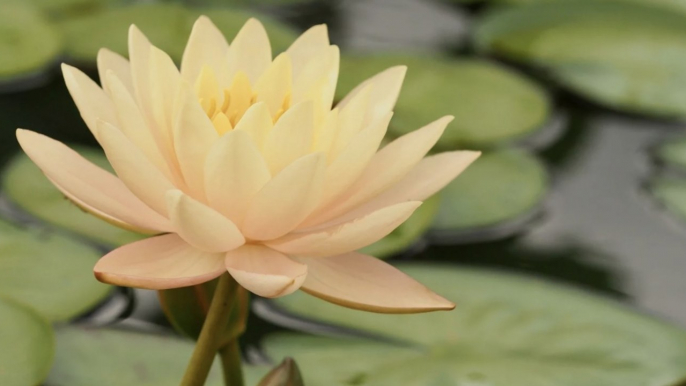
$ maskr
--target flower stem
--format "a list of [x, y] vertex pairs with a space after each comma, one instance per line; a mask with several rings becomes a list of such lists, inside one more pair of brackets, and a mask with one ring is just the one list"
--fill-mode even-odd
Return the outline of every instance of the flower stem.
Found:
[[219, 349], [219, 354], [221, 359], [224, 379], [224, 384], [227, 386], [244, 386], [243, 374], [241, 364], [241, 354], [238, 340], [233, 340]]
[[[220, 333], [225, 329], [230, 317], [230, 313], [235, 301], [238, 285], [232, 277], [227, 272], [221, 276], [217, 285], [204, 323], [194, 351], [186, 370], [181, 386], [202, 386], [204, 385], [219, 347]], [[240, 368], [240, 354], [231, 360], [238, 362], [232, 368]], [[242, 380], [241, 383], [229, 385], [233, 386], [242, 386]]]

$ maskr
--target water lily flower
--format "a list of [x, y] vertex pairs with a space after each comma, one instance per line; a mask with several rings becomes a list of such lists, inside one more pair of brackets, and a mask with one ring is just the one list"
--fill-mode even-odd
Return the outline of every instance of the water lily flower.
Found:
[[266, 29], [255, 19], [248, 20], [230, 44], [208, 18], [200, 17], [194, 26], [179, 69], [168, 55], [150, 43], [134, 25], [129, 30], [129, 59], [102, 48], [97, 59], [101, 87], [78, 69], [62, 65], [65, 82], [85, 123], [104, 150], [116, 176], [91, 163], [63, 144], [38, 133], [19, 129], [16, 135], [23, 149], [67, 198], [87, 211], [115, 225], [152, 236], [116, 249], [99, 260], [94, 269], [97, 279], [110, 284], [159, 290], [200, 284], [228, 272], [241, 286], [262, 297], [279, 297], [299, 290], [343, 306], [378, 312], [406, 313], [454, 308], [453, 304], [388, 264], [355, 251], [382, 238], [407, 219], [420, 204], [452, 180], [478, 156], [478, 152], [452, 151], [425, 157], [453, 117], [443, 117], [380, 148], [406, 70], [404, 66], [393, 67], [361, 83], [333, 108], [334, 93], [339, 69], [339, 49], [330, 43], [325, 25], [313, 26], [273, 60]]

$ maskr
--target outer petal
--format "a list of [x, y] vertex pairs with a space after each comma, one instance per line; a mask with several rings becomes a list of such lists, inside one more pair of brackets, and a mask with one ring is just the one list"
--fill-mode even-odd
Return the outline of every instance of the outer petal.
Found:
[[129, 29], [128, 43], [132, 80], [135, 91], [135, 95], [142, 113], [144, 114], [149, 123], [152, 122], [152, 105], [150, 84], [149, 80], [150, 64], [150, 57], [151, 44], [141, 31], [135, 25], [131, 25]]
[[206, 190], [208, 201], [212, 207], [225, 215], [237, 224], [241, 224], [250, 201], [271, 178], [269, 170], [262, 156], [246, 131], [234, 130], [224, 135], [214, 146], [206, 158], [205, 172]]
[[370, 200], [392, 186], [404, 177], [424, 156], [433, 146], [440, 137], [448, 123], [454, 118], [450, 116], [446, 116], [420, 129], [405, 135], [395, 140], [375, 154], [367, 167], [357, 181], [343, 194], [343, 198], [330, 206], [321, 208], [310, 218], [301, 225], [305, 226], [312, 226], [339, 216]]
[[238, 33], [230, 45], [228, 58], [230, 74], [235, 74], [241, 70], [246, 73], [252, 85], [256, 83], [259, 78], [269, 66], [272, 60], [270, 42], [263, 25], [257, 20], [251, 17], [244, 25]]
[[169, 190], [166, 195], [170, 220], [176, 231], [186, 242], [201, 250], [209, 252], [225, 252], [245, 244], [245, 239], [234, 223], [213, 209], [191, 198], [179, 190]]
[[63, 144], [50, 138], [37, 133], [26, 130], [17, 130], [17, 137], [20, 144], [29, 157], [36, 163], [57, 188], [73, 201], [86, 210], [120, 227], [151, 233], [163, 232], [171, 230], [171, 225], [167, 219], [151, 209], [139, 199], [115, 176], [91, 163]]
[[259, 191], [250, 204], [241, 228], [246, 237], [257, 240], [268, 240], [280, 237], [294, 229], [316, 206], [321, 196], [324, 176], [325, 164], [324, 154], [316, 153], [305, 156], [294, 162], [277, 175]]
[[312, 144], [314, 130], [313, 113], [313, 105], [311, 101], [307, 101], [291, 107], [276, 123], [266, 139], [263, 150], [263, 154], [272, 174], [276, 174], [297, 159], [310, 152]]
[[339, 72], [340, 52], [337, 46], [329, 46], [316, 56], [312, 58], [302, 70], [298, 77], [294, 79], [292, 97], [292, 102], [295, 104], [303, 101], [310, 100], [315, 103], [314, 109], [315, 113], [315, 125], [319, 125], [323, 120], [327, 112], [331, 109], [332, 105]]
[[175, 234], [168, 234], [135, 242], [121, 247], [109, 253], [99, 260], [94, 269], [95, 276], [99, 280], [106, 283], [123, 286], [157, 290], [176, 288], [200, 284], [213, 279], [225, 272], [223, 253], [210, 253], [201, 251], [192, 247]]
[[240, 131], [244, 131], [249, 134], [256, 146], [261, 149], [265, 143], [266, 139], [273, 127], [272, 118], [265, 102], [259, 102], [254, 104], [248, 109], [236, 125], [235, 130]]
[[190, 37], [183, 54], [181, 65], [181, 76], [190, 84], [194, 84], [202, 70], [203, 66], [207, 65], [212, 69], [214, 74], [221, 89], [228, 87], [230, 82], [228, 68], [227, 56], [229, 49], [229, 45], [221, 32], [211, 21], [207, 16], [200, 16], [194, 24]]
[[317, 258], [302, 258], [296, 259], [308, 265], [308, 275], [301, 289], [312, 295], [342, 306], [366, 311], [382, 313], [415, 313], [439, 310], [449, 310], [455, 307], [453, 303], [436, 294], [410, 277], [388, 264], [376, 258], [354, 252], [336, 256]]
[[369, 107], [365, 116], [365, 122], [370, 122], [384, 115], [393, 110], [399, 94], [407, 70], [407, 66], [394, 66], [366, 80], [351, 91], [347, 95], [337, 106], [343, 108], [361, 91], [368, 85], [372, 85], [371, 98], [372, 103]]
[[133, 95], [134, 92], [132, 76], [129, 61], [120, 55], [105, 48], [101, 48], [98, 53], [97, 58], [97, 66], [101, 84], [106, 92], [110, 93], [111, 91], [105, 81], [108, 71], [111, 71], [118, 78], [129, 93]]
[[416, 201], [411, 201], [387, 207], [350, 222], [344, 224], [306, 233], [294, 233], [273, 241], [265, 243], [272, 248], [287, 254], [302, 257], [322, 257], [341, 254], [362, 248], [386, 236], [407, 219], [422, 202]]
[[62, 64], [63, 75], [68, 89], [83, 119], [97, 140], [97, 120], [99, 119], [112, 124], [117, 124], [117, 118], [111, 102], [107, 95], [97, 84], [81, 71], [66, 64]]
[[345, 106], [340, 111], [336, 136], [332, 144], [328, 154], [329, 161], [335, 159], [346, 146], [350, 143], [351, 139], [365, 127], [365, 115], [370, 103], [371, 90], [371, 86], [368, 86], [361, 91]]
[[291, 59], [287, 53], [282, 53], [274, 59], [270, 66], [260, 78], [255, 85], [255, 91], [257, 95], [257, 101], [264, 101], [267, 105], [270, 111], [271, 116], [276, 118], [278, 113], [283, 111], [284, 103], [285, 99], [290, 95], [292, 84], [292, 70]]
[[286, 52], [291, 56], [293, 65], [293, 78], [297, 77], [304, 68], [307, 63], [330, 45], [327, 28], [325, 24], [321, 24], [312, 27], [299, 36], [291, 45]]
[[110, 163], [119, 177], [131, 191], [151, 208], [165, 217], [167, 213], [165, 194], [168, 190], [176, 188], [146, 157], [125, 135], [116, 128], [106, 123], [100, 123], [98, 133], [103, 148]]
[[282, 254], [264, 246], [258, 245], [246, 245], [226, 253], [226, 268], [238, 283], [250, 291], [260, 296], [273, 298], [289, 294], [298, 289], [306, 278], [307, 266], [294, 261]]

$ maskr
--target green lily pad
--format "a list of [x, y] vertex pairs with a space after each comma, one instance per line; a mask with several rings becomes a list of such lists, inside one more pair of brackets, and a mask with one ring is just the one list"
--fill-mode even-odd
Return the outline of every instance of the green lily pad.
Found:
[[1, 3], [2, 11], [0, 15], [0, 82], [4, 83], [14, 80], [31, 77], [47, 70], [49, 66], [55, 63], [63, 47], [59, 35], [41, 13], [29, 5], [16, 2]]
[[93, 276], [92, 270], [101, 253], [97, 250], [60, 235], [38, 231], [27, 231], [0, 222], [0, 294], [21, 302], [30, 306], [51, 321], [64, 321], [79, 315], [95, 306], [109, 294], [111, 287], [98, 282]]
[[661, 161], [668, 165], [677, 167], [678, 168], [686, 170], [686, 138], [682, 137], [683, 138], [672, 139], [661, 144], [656, 150], [656, 157]]
[[[152, 42], [178, 62], [180, 60], [195, 20], [202, 14], [208, 15], [230, 42], [246, 20], [256, 15], [237, 10], [222, 9], [192, 10], [177, 4], [166, 4], [142, 4], [106, 9], [100, 12], [64, 20], [59, 26], [65, 35], [67, 53], [72, 60], [83, 62], [94, 62], [99, 49], [104, 47], [126, 56], [128, 55], [127, 40], [129, 26], [134, 23]], [[269, 34], [274, 52], [278, 52], [286, 48], [297, 37], [291, 29], [264, 16], [258, 16]]]
[[300, 292], [275, 300], [276, 304], [292, 314], [367, 332], [410, 344], [402, 346], [376, 341], [293, 336], [268, 338], [263, 346], [275, 360], [286, 353], [293, 356], [300, 366], [307, 386], [330, 385], [403, 385], [576, 386], [583, 385], [606, 386], [673, 386], [686, 379], [686, 332], [608, 299], [569, 287], [525, 276], [483, 270], [436, 266], [404, 265], [402, 270], [458, 305], [454, 311], [407, 315], [390, 315], [367, 313], [337, 306]]
[[2, 342], [2, 349], [0, 349], [0, 384], [9, 386], [18, 385], [37, 385], [47, 376], [53, 358], [54, 344], [54, 338], [52, 328], [48, 322], [34, 311], [19, 303], [5, 298], [0, 298], [0, 342]]
[[686, 180], [680, 178], [660, 177], [652, 181], [649, 188], [654, 197], [671, 213], [675, 215], [683, 221], [686, 221]]
[[[132, 385], [163, 386], [179, 384], [192, 353], [194, 345], [189, 341], [170, 336], [142, 333], [111, 328], [99, 329], [74, 326], [66, 326], [56, 330], [57, 343], [54, 366], [46, 382], [47, 386], [128, 386]], [[244, 371], [247, 385], [254, 385], [270, 369], [261, 367], [245, 366]], [[219, 361], [216, 359], [206, 385], [223, 385]]]
[[342, 58], [337, 96], [341, 98], [362, 81], [385, 69], [395, 65], [408, 65], [408, 70], [389, 131], [391, 136], [399, 136], [417, 129], [446, 114], [454, 115], [455, 119], [438, 142], [439, 148], [454, 149], [466, 146], [483, 148], [506, 142], [516, 141], [544, 127], [551, 110], [550, 101], [543, 88], [514, 71], [490, 61], [470, 59], [455, 60], [409, 56], [385, 56], [353, 57], [346, 56]]
[[[22, 152], [14, 158], [6, 167], [2, 180], [2, 189], [9, 199], [20, 208], [37, 218], [55, 226], [66, 229], [90, 240], [112, 247], [119, 246], [145, 237], [133, 232], [121, 229], [83, 211], [73, 204], [62, 195], [43, 174], [40, 169]], [[73, 148], [86, 158], [97, 165], [110, 171], [112, 170], [103, 152], [92, 148], [74, 146]]]
[[544, 198], [549, 187], [548, 175], [543, 164], [534, 156], [522, 150], [507, 149], [485, 153], [443, 190], [441, 204], [431, 230], [452, 232], [472, 230], [494, 226], [516, 219], [534, 210]]
[[409, 248], [413, 243], [417, 242], [428, 229], [437, 213], [440, 202], [440, 195], [435, 195], [427, 200], [402, 224], [390, 234], [377, 242], [362, 249], [361, 252], [380, 258], [388, 258]]
[[515, 60], [525, 61], [544, 68], [557, 82], [594, 101], [618, 109], [669, 117], [686, 117], [686, 75], [683, 70], [683, 64], [686, 60], [686, 14], [635, 2], [582, 0], [584, 1], [537, 3], [503, 9], [493, 12], [482, 20], [475, 33], [476, 45], [483, 50], [492, 51]]
[[[23, 0], [27, 3], [52, 17], [61, 17], [66, 15], [84, 12], [89, 12], [119, 0]], [[0, 6], [3, 6], [8, 3], [15, 3], [20, 0], [0, 0]]]

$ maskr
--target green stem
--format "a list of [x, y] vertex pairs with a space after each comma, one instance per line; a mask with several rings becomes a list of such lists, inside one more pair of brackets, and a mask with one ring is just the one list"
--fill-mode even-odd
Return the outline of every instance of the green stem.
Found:
[[241, 364], [241, 354], [238, 340], [233, 340], [219, 349], [219, 353], [221, 360], [225, 386], [243, 386], [244, 384], [243, 374]]
[[[220, 277], [216, 288], [204, 323], [194, 351], [180, 386], [202, 386], [204, 385], [219, 347], [218, 348], [220, 334], [225, 328], [229, 320], [231, 309], [235, 302], [238, 285], [232, 277], [227, 272]], [[240, 366], [240, 355], [235, 359], [239, 362], [238, 366]], [[243, 384], [235, 384], [240, 386]]]

